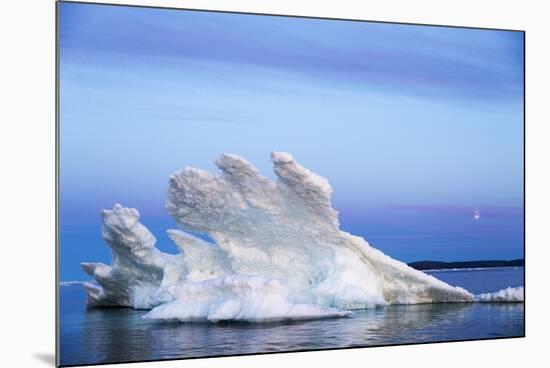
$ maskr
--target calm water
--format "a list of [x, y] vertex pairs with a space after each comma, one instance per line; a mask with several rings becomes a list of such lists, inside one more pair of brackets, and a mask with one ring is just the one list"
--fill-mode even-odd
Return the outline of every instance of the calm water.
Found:
[[[524, 304], [443, 304], [381, 307], [369, 310], [355, 311], [351, 318], [297, 322], [287, 322], [263, 324], [244, 323], [190, 324], [147, 321], [140, 317], [147, 312], [124, 308], [85, 308], [86, 297], [83, 285], [61, 286], [61, 365], [69, 365], [164, 359], [267, 352], [386, 345], [407, 343], [524, 336]], [[499, 268], [481, 270], [428, 272], [436, 277], [454, 285], [462, 286], [474, 293], [494, 291], [510, 286], [523, 286], [523, 268]]]

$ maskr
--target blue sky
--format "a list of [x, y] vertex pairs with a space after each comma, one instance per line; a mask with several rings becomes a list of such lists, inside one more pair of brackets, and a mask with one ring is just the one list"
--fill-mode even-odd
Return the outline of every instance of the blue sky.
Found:
[[[85, 279], [78, 263], [85, 261], [109, 262], [110, 253], [100, 236], [99, 211], [118, 202], [140, 210], [143, 222], [157, 235], [159, 249], [176, 252], [163, 230], [176, 226], [163, 208], [169, 174], [188, 165], [215, 171], [213, 160], [223, 152], [237, 153], [255, 164], [266, 176], [273, 177], [268, 155], [273, 150], [289, 152], [305, 166], [328, 178], [334, 189], [333, 206], [339, 211], [343, 229], [365, 237], [370, 243], [393, 257], [406, 261], [426, 259], [447, 260], [506, 259], [523, 257], [523, 33], [516, 32], [200, 12], [60, 3], [60, 147], [61, 279]], [[481, 217], [474, 219], [476, 209]]]

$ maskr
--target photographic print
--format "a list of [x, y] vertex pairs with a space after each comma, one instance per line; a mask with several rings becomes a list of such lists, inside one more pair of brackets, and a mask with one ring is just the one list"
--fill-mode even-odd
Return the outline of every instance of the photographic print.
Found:
[[57, 2], [58, 226], [57, 364], [63, 366], [84, 365], [520, 337], [524, 337], [524, 31], [114, 5]]

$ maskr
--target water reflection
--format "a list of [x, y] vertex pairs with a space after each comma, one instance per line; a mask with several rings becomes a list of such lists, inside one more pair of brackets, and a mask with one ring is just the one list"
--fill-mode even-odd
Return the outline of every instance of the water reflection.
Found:
[[[465, 340], [500, 337], [524, 336], [524, 304], [434, 304], [384, 307], [354, 312], [351, 318], [311, 321], [262, 324], [238, 323], [200, 324], [162, 323], [141, 319], [146, 312], [123, 308], [85, 308], [86, 294], [81, 284], [61, 288], [61, 364], [84, 364], [210, 356], [282, 351], [305, 350], [442, 341]], [[458, 271], [433, 273], [439, 278], [477, 293], [498, 290], [504, 287], [523, 285], [523, 269], [489, 269], [477, 271]]]
[[[459, 304], [435, 304], [381, 307], [369, 310], [355, 311], [351, 318], [312, 321], [259, 324], [250, 323], [186, 324], [175, 322], [159, 322], [141, 319], [145, 312], [119, 308], [87, 309], [85, 313], [82, 328], [83, 345], [78, 347], [80, 356], [85, 355], [84, 360], [88, 362], [106, 362], [212, 356], [266, 352], [319, 349], [396, 344], [403, 343], [473, 339], [501, 336], [523, 336], [523, 304]], [[62, 356], [64, 360], [71, 354], [63, 352]]]

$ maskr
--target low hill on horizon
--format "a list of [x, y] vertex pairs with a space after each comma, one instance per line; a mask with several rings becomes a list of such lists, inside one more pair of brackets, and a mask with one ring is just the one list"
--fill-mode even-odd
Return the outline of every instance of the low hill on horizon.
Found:
[[524, 259], [516, 259], [512, 260], [482, 260], [466, 261], [448, 262], [427, 260], [419, 261], [408, 263], [409, 266], [418, 270], [452, 269], [473, 268], [481, 268], [504, 267], [515, 267], [524, 266]]

